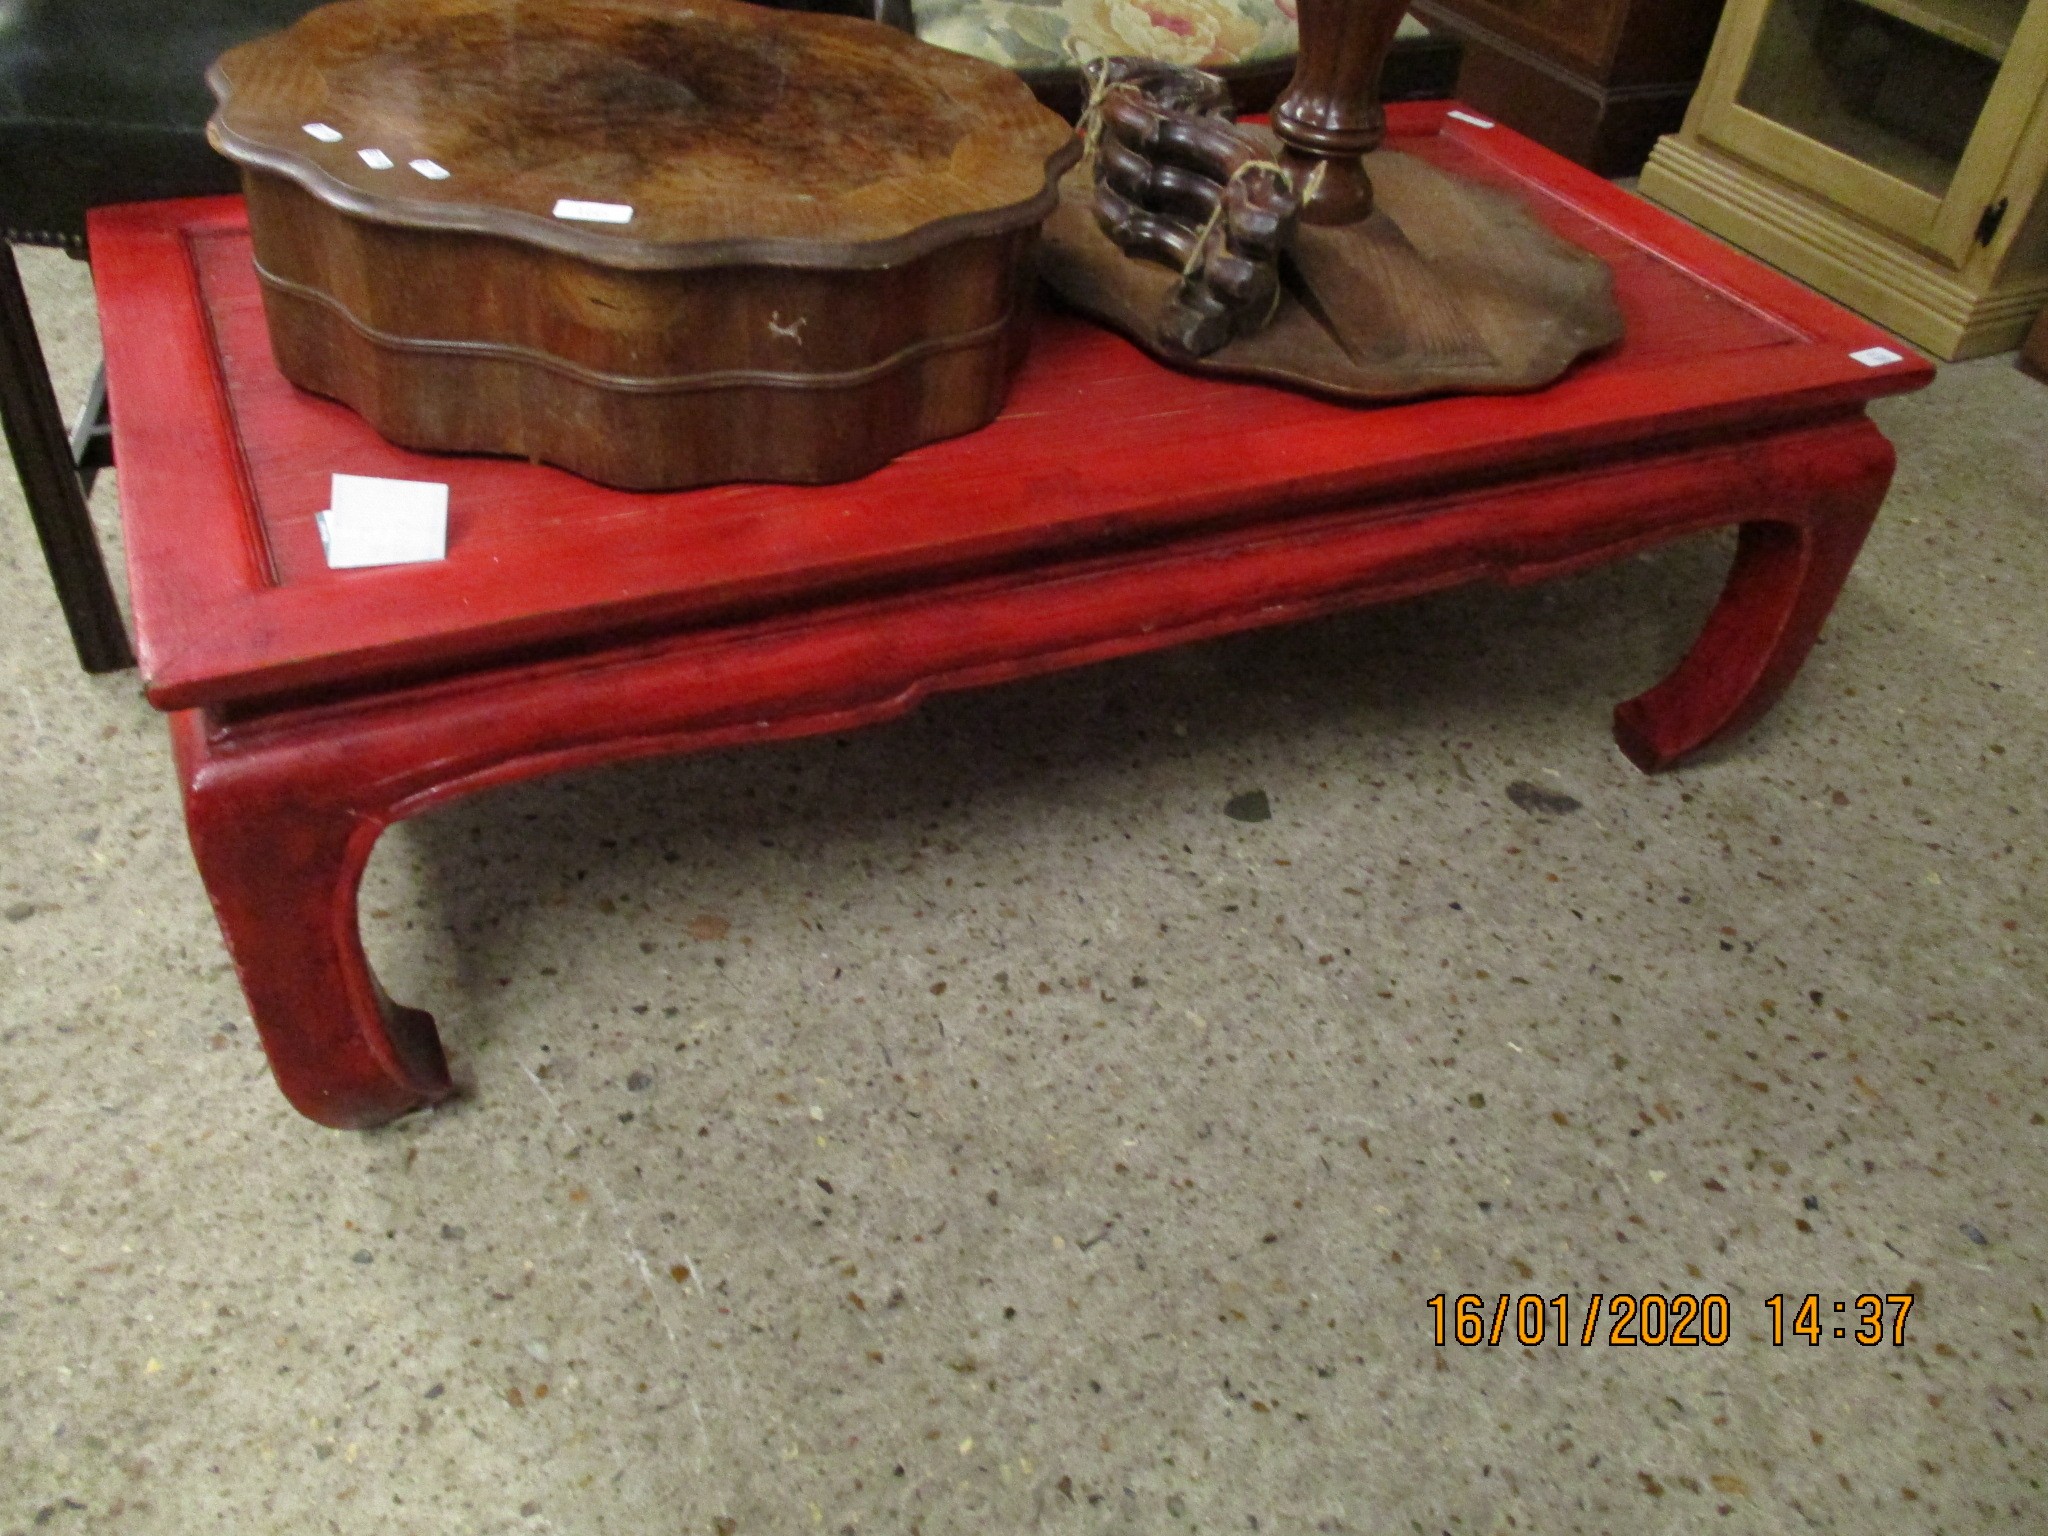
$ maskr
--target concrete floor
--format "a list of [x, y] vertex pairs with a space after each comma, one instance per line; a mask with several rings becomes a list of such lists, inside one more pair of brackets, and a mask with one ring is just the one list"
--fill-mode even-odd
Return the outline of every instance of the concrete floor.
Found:
[[[0, 1532], [984, 1532], [1986, 1532], [2048, 1529], [2043, 837], [2048, 830], [2048, 391], [1993, 358], [1877, 412], [1902, 454], [1894, 495], [1813, 662], [1771, 719], [1708, 765], [1648, 780], [1611, 747], [1606, 713], [1677, 658], [1715, 592], [1728, 546], [1705, 540], [1536, 591], [1475, 590], [934, 704], [909, 722], [847, 738], [610, 771], [492, 795], [393, 831], [364, 893], [371, 951], [395, 994], [438, 1013], [468, 1096], [376, 1135], [320, 1131], [274, 1093], [183, 841], [165, 734], [131, 676], [77, 673], [12, 478], [0, 485], [0, 909]], [[1429, 1296], [1568, 1295], [1575, 1335], [1593, 1293], [1725, 1294], [1732, 1333], [1723, 1347], [1434, 1347]], [[1904, 1347], [1769, 1342], [1766, 1296], [1848, 1301], [1866, 1291], [1914, 1295]], [[64, 390], [77, 394], [96, 348], [87, 273], [48, 252], [22, 254]], [[1225, 804], [1257, 789], [1271, 819], [1233, 820]]]

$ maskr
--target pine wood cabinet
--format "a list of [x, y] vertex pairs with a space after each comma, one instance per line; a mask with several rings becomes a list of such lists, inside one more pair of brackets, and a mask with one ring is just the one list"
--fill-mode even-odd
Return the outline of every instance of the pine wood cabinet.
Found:
[[1435, 30], [1459, 38], [1466, 50], [1457, 93], [1461, 100], [1606, 176], [1631, 174], [1640, 169], [1656, 138], [1678, 127], [1709, 52], [1724, 0], [1416, 0], [1410, 9]]
[[1947, 359], [2014, 347], [2048, 299], [2048, 226], [2039, 195], [2048, 163], [2048, 0], [1731, 0], [1682, 132], [1659, 143], [1642, 178], [1642, 192]]

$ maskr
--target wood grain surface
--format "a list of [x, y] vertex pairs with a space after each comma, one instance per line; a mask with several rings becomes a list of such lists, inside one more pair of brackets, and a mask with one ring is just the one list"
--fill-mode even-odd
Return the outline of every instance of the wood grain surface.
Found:
[[[329, 205], [394, 225], [501, 233], [612, 266], [666, 269], [748, 262], [833, 268], [895, 264], [962, 237], [1033, 222], [1050, 210], [1052, 179], [1070, 158], [1070, 131], [1008, 71], [855, 18], [776, 11], [726, 0], [350, 0], [315, 11], [288, 30], [229, 51], [211, 75], [221, 105], [209, 134], [230, 159], [293, 179]], [[561, 199], [630, 207], [631, 223], [610, 226], [555, 217]], [[439, 180], [414, 168], [417, 159], [446, 171]], [[308, 124], [340, 135], [331, 143], [308, 134]]]

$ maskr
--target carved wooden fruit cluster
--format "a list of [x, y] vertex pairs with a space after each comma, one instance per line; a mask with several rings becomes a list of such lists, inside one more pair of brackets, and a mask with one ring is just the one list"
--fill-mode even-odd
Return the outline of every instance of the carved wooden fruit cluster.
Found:
[[1290, 174], [1276, 164], [1266, 143], [1231, 120], [1227, 88], [1213, 75], [1145, 60], [1114, 58], [1091, 62], [1087, 69], [1098, 116], [1094, 208], [1099, 227], [1125, 252], [1178, 268], [1184, 277], [1161, 321], [1157, 340], [1171, 352], [1198, 358], [1266, 325], [1280, 300], [1280, 260], [1292, 237], [1299, 211]]

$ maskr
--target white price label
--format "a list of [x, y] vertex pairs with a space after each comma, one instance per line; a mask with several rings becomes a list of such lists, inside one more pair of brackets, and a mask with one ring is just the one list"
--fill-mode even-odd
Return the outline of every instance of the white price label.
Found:
[[348, 569], [439, 561], [446, 556], [449, 488], [446, 484], [338, 474], [331, 476], [330, 508], [316, 517], [331, 569]]
[[554, 205], [553, 216], [559, 219], [620, 225], [631, 223], [635, 211], [630, 205], [562, 199]]

